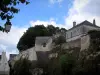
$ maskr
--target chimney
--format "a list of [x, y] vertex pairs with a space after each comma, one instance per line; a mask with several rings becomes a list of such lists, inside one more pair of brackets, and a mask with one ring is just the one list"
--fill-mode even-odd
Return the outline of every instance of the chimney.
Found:
[[73, 25], [74, 28], [76, 26], [76, 22], [74, 20]]
[[93, 25], [96, 25], [95, 20], [94, 18], [93, 23]]

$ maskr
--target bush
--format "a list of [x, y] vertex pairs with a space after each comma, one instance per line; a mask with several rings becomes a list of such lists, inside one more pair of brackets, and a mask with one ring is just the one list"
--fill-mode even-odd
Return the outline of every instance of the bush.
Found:
[[13, 71], [13, 75], [32, 75], [32, 71], [31, 73], [32, 67], [32, 63], [28, 60], [25, 58], [24, 59], [20, 59], [15, 62], [13, 69], [14, 73]]

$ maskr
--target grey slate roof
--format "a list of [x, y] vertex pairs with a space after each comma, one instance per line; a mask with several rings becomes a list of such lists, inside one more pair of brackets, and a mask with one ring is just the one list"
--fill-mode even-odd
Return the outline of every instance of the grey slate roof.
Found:
[[94, 26], [92, 23], [86, 20], [84, 21], [77, 25], [93, 25]]
[[40, 45], [44, 43], [48, 43], [48, 40], [52, 37], [49, 36], [47, 37], [36, 37], [35, 41], [35, 45], [36, 44]]
[[90, 22], [86, 20], [78, 24], [74, 27], [73, 27], [70, 29], [68, 30], [71, 30], [82, 25], [91, 26], [95, 27], [100, 28], [99, 26], [95, 25]]

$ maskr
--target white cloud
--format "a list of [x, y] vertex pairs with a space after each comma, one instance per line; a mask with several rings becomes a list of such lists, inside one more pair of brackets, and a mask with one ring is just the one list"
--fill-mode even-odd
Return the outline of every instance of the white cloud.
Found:
[[66, 28], [66, 26], [61, 24], [57, 24], [56, 22], [57, 18], [56, 21], [54, 18], [50, 18], [50, 20], [44, 21], [39, 20], [35, 21], [30, 21], [30, 25], [33, 26], [38, 25], [42, 25], [43, 24], [45, 26], [50, 25], [54, 25], [55, 27], [59, 26], [61, 29], [62, 27]]
[[91, 22], [92, 22], [94, 18], [96, 20], [96, 24], [99, 25], [100, 25], [100, 13], [99, 15], [100, 11], [100, 8], [99, 10], [100, 5], [100, 1], [98, 0], [74, 0], [73, 5], [69, 10], [68, 15], [65, 20], [67, 27], [70, 27], [68, 28], [72, 27], [73, 20], [74, 21], [76, 21], [78, 23], [83, 22], [81, 21], [87, 20]]
[[8, 33], [4, 33], [0, 31], [0, 54], [2, 51], [6, 51], [7, 58], [9, 58], [9, 54], [11, 53], [16, 54], [14, 53], [18, 53], [18, 51], [16, 47], [17, 44], [19, 40], [23, 33], [23, 31], [24, 33], [27, 28], [28, 27], [15, 27], [13, 24], [13, 27], [12, 27], [10, 32], [7, 34]]
[[60, 3], [64, 0], [49, 0], [50, 3], [52, 4], [59, 3]]

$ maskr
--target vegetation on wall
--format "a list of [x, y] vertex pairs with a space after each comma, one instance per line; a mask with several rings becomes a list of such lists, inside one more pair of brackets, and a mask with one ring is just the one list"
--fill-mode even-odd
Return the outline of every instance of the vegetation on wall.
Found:
[[20, 59], [16, 61], [13, 67], [10, 71], [11, 71], [10, 74], [11, 75], [32, 75], [32, 70], [33, 66], [32, 68], [32, 62], [27, 59], [28, 58], [24, 58], [22, 59], [21, 57]]
[[58, 53], [58, 56], [56, 57], [51, 58], [47, 64], [43, 66], [46, 66], [44, 67], [40, 67], [43, 68], [43, 75], [100, 75], [100, 47], [99, 49], [100, 45], [100, 31], [90, 31], [89, 33], [90, 37], [90, 41], [91, 43], [89, 48], [85, 50], [81, 51], [77, 50], [80, 48], [65, 49], [67, 50], [63, 49], [64, 48], [59, 45], [62, 45], [64, 43], [63, 38], [59, 38], [59, 37], [55, 40], [54, 41], [56, 45], [55, 44], [55, 48], [53, 48], [52, 53]]
[[[100, 48], [99, 50], [100, 44], [99, 45], [100, 41], [99, 43], [100, 39], [100, 38], [99, 34], [100, 36], [100, 31], [91, 31], [90, 33], [89, 31], [90, 39], [90, 43], [91, 41], [90, 47], [86, 50], [81, 51], [78, 53], [79, 55], [76, 54], [75, 56], [74, 51], [76, 50], [75, 48], [64, 51], [62, 48], [62, 53], [64, 54], [59, 54], [61, 55], [56, 58], [52, 58], [49, 63], [48, 68], [48, 74], [46, 75], [100, 75]], [[78, 56], [77, 58], [76, 60], [76, 56]]]

